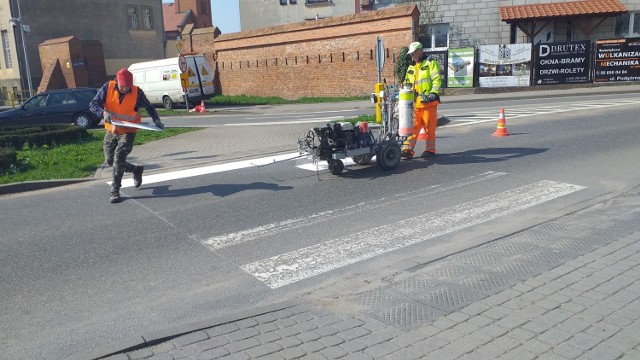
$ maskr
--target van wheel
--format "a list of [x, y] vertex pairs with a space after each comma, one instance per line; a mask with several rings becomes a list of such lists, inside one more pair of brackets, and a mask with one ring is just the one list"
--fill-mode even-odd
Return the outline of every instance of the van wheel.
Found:
[[166, 96], [164, 96], [163, 99], [163, 105], [165, 109], [171, 109], [174, 107], [174, 103], [170, 97]]

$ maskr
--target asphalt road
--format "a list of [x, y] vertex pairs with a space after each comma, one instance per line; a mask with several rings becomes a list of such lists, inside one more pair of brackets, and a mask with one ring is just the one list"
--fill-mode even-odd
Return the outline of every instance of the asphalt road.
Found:
[[[375, 166], [349, 166], [339, 178], [301, 159], [247, 167], [146, 183], [139, 189], [125, 188], [126, 201], [116, 206], [107, 203], [108, 185], [101, 181], [1, 197], [0, 274], [0, 346], [8, 358], [58, 359], [140, 333], [249, 308], [297, 296], [318, 299], [345, 296], [380, 284], [394, 274], [568, 213], [627, 191], [640, 183], [640, 169], [634, 164], [640, 153], [635, 97], [616, 96], [585, 99], [591, 106], [574, 99], [551, 101], [488, 102], [447, 109], [450, 123], [438, 129], [438, 158], [431, 160], [402, 161], [396, 170], [383, 171]], [[496, 108], [507, 107], [509, 137], [494, 137]], [[306, 124], [253, 126], [258, 131], [305, 126]], [[296, 141], [287, 134], [280, 142]]]

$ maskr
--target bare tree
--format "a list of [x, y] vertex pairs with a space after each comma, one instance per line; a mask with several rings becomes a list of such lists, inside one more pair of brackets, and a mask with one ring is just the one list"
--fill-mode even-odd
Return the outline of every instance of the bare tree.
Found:
[[433, 25], [441, 23], [442, 15], [438, 12], [439, 0], [397, 0], [397, 5], [406, 5], [415, 4], [418, 8], [420, 14], [419, 23], [419, 41], [425, 45], [430, 43], [434, 30]]
[[[435, 28], [431, 25], [440, 24], [442, 17], [437, 11], [439, 0], [396, 0], [397, 5], [408, 5], [415, 4], [418, 8], [420, 14], [419, 23], [418, 40], [425, 46], [431, 44], [432, 35], [434, 34]], [[407, 53], [408, 47], [402, 47], [399, 53], [395, 69], [396, 75], [400, 84], [403, 80], [407, 69], [412, 62], [411, 58]]]

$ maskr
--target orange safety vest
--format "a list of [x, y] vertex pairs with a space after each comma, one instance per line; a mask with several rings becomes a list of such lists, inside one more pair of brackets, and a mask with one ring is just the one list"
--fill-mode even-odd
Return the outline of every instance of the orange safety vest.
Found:
[[[140, 112], [135, 110], [137, 102], [139, 88], [133, 84], [131, 87], [131, 91], [125, 95], [121, 103], [119, 99], [120, 94], [116, 87], [116, 81], [110, 81], [108, 87], [107, 93], [105, 95], [105, 108], [104, 110], [111, 114], [113, 120], [136, 123], [141, 123], [141, 117]], [[136, 133], [137, 129], [135, 128], [123, 127], [117, 127], [111, 124], [105, 123], [105, 129], [110, 132], [115, 134]]]

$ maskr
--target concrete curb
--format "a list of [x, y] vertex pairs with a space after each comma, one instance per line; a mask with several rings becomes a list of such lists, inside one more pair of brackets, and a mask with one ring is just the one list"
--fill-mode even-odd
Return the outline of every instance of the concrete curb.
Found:
[[56, 187], [73, 184], [96, 180], [93, 178], [84, 178], [82, 179], [65, 179], [55, 180], [33, 181], [28, 181], [3, 185], [0, 185], [0, 195], [4, 195], [16, 193], [23, 192], [46, 189]]
[[287, 300], [235, 313], [204, 320], [176, 326], [165, 329], [149, 332], [149, 333], [118, 341], [95, 349], [84, 353], [77, 354], [66, 359], [70, 360], [101, 359], [116, 354], [124, 352], [132, 351], [158, 344], [179, 336], [217, 326], [285, 309], [307, 303], [304, 300], [296, 298], [296, 299]]

